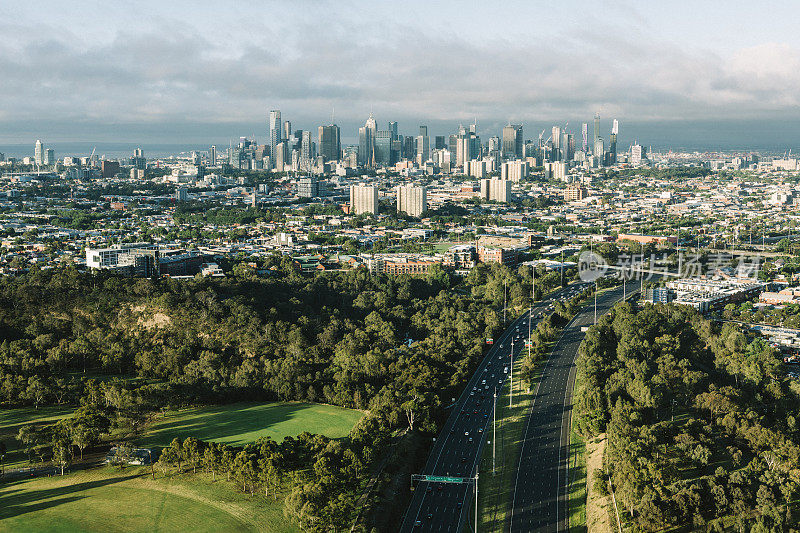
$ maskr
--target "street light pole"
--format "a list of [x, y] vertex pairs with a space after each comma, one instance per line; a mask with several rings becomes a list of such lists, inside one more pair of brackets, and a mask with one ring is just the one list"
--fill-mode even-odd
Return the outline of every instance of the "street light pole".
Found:
[[475, 533], [477, 533], [478, 529], [478, 480], [479, 476], [477, 471], [476, 470], [475, 483], [475, 530], [474, 528]]
[[493, 432], [492, 447], [493, 457], [492, 455], [493, 464], [492, 473], [495, 474], [496, 458], [496, 413], [497, 391], [496, 387], [495, 385], [493, 400]]
[[509, 405], [510, 409], [513, 405], [513, 370], [514, 348], [514, 340], [512, 337], [511, 348], [511, 353], [510, 376], [510, 385], [509, 398], [510, 400]]

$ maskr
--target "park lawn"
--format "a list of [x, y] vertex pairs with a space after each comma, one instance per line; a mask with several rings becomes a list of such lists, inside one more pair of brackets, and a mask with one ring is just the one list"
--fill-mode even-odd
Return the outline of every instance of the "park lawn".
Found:
[[362, 412], [329, 405], [294, 402], [243, 402], [234, 404], [200, 407], [168, 411], [154, 420], [138, 443], [144, 446], [166, 446], [176, 437], [182, 440], [190, 436], [205, 441], [220, 442], [238, 446], [255, 441], [261, 437], [270, 437], [279, 443], [287, 436], [296, 436], [305, 431], [333, 438], [345, 437], [362, 416]]
[[75, 531], [102, 532], [124, 531], [129, 532], [164, 532], [181, 531], [204, 532], [227, 531], [261, 531], [271, 533], [293, 533], [298, 531], [283, 515], [283, 503], [257, 495], [253, 496], [236, 492], [232, 484], [224, 481], [211, 482], [191, 475], [170, 475], [152, 480], [146, 467], [120, 469], [109, 467], [102, 467], [61, 476], [39, 478], [8, 483], [0, 485], [0, 532], [71, 532]]
[[0, 409], [0, 441], [4, 442], [7, 448], [7, 452], [4, 461], [6, 468], [15, 468], [27, 465], [27, 457], [23, 450], [19, 450], [16, 438], [21, 426], [28, 424], [51, 424], [72, 414], [75, 408], [55, 406], [53, 407], [41, 407], [37, 409], [30, 407], [7, 409]]

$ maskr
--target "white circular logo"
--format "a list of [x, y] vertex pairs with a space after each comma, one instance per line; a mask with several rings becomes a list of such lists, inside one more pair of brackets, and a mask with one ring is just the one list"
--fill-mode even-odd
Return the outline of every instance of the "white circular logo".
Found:
[[579, 255], [578, 268], [580, 279], [587, 282], [592, 282], [603, 276], [606, 272], [608, 268], [608, 265], [604, 258], [594, 252], [584, 251]]

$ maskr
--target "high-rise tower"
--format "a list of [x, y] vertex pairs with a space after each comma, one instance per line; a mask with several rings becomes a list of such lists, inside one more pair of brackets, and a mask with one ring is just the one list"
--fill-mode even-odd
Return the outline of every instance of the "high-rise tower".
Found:
[[281, 112], [278, 110], [271, 110], [269, 114], [270, 151], [270, 158], [271, 166], [273, 166], [276, 159], [276, 147], [282, 140], [282, 129], [283, 125], [281, 119]]
[[600, 137], [599, 129], [600, 123], [600, 117], [599, 112], [597, 112], [594, 117], [594, 138], [593, 143], [596, 147], [597, 141]]
[[41, 140], [37, 139], [35, 145], [35, 151], [34, 160], [36, 165], [42, 165], [44, 156], [43, 144]]
[[583, 123], [582, 126], [582, 150], [583, 152], [588, 154], [588, 123]]
[[609, 155], [608, 160], [608, 164], [612, 165], [616, 164], [617, 148], [618, 121], [618, 120], [614, 118], [610, 136]]

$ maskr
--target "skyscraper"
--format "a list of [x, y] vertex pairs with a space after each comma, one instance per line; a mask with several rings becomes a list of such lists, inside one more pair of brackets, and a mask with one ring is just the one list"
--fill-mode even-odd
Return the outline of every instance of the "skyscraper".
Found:
[[594, 146], [594, 156], [598, 162], [598, 166], [604, 165], [604, 142], [602, 138], [598, 136], [595, 141]]
[[376, 134], [374, 142], [374, 160], [375, 166], [387, 166], [395, 163], [392, 159], [392, 132], [389, 130], [378, 130]]
[[282, 127], [281, 114], [279, 110], [273, 110], [269, 112], [270, 149], [270, 161], [274, 164], [276, 152], [276, 146], [282, 141]]
[[582, 150], [584, 153], [588, 153], [589, 148], [588, 147], [588, 123], [583, 123], [582, 126]]
[[301, 166], [305, 169], [309, 169], [311, 165], [311, 161], [316, 157], [315, 149], [315, 145], [311, 139], [311, 131], [303, 131], [301, 143]]
[[390, 131], [392, 136], [392, 140], [396, 140], [398, 137], [398, 125], [396, 121], [390, 121], [388, 124], [388, 131]]
[[553, 148], [557, 151], [561, 149], [561, 128], [558, 126], [552, 126], [552, 140]]
[[511, 159], [517, 159], [522, 158], [523, 144], [523, 129], [522, 125], [517, 125], [509, 124], [502, 130], [502, 154], [504, 158]]
[[210, 148], [209, 153], [209, 166], [216, 166], [217, 162], [216, 146], [212, 145]]
[[617, 144], [618, 124], [618, 120], [614, 118], [613, 122], [612, 129], [610, 137], [608, 164], [612, 165], [616, 164], [617, 154]]
[[359, 155], [358, 153], [359, 164], [366, 166], [374, 166], [374, 144], [377, 131], [377, 127], [376, 122], [372, 113], [371, 113], [365, 124], [365, 126], [359, 129]]
[[[430, 154], [429, 137], [426, 135], [421, 135], [417, 137], [417, 163], [421, 166], [428, 161]], [[422, 132], [422, 127], [420, 129]]]
[[428, 128], [424, 125], [419, 125], [419, 135], [417, 138], [417, 162], [421, 167], [430, 158], [430, 143], [428, 135]]
[[339, 161], [341, 152], [340, 137], [340, 131], [338, 126], [334, 124], [326, 126], [320, 126], [318, 129], [318, 140], [319, 154], [327, 161]]
[[54, 150], [49, 148], [44, 151], [44, 162], [43, 160], [44, 165], [54, 165], [55, 163], [55, 159]]
[[595, 114], [594, 119], [594, 136], [593, 145], [596, 146], [597, 142], [600, 137], [599, 129], [600, 123], [600, 117], [599, 112]]
[[35, 145], [35, 151], [34, 160], [36, 165], [42, 165], [44, 156], [43, 151], [43, 143], [37, 139]]
[[291, 138], [292, 136], [292, 126], [290, 121], [286, 120], [283, 124], [283, 135], [282, 139], [287, 140]]

